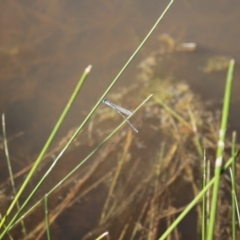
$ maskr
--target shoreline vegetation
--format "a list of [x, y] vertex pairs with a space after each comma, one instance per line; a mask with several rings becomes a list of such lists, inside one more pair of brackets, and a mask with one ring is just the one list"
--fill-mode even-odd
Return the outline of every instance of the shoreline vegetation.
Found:
[[[222, 114], [208, 108], [204, 102], [185, 81], [179, 79], [164, 68], [164, 58], [169, 66], [176, 55], [182, 53], [191, 55], [197, 48], [196, 43], [185, 43], [177, 42], [167, 34], [160, 35], [157, 50], [147, 55], [138, 66], [137, 79], [134, 84], [120, 90], [116, 93], [108, 94], [111, 88], [151, 34], [173, 2], [171, 1], [149, 33], [80, 126], [71, 130], [55, 145], [48, 149], [52, 141], [91, 70], [91, 66], [87, 67], [50, 137], [36, 161], [15, 174], [12, 171], [7, 139], [5, 118], [3, 113], [2, 120], [5, 154], [9, 165], [10, 179], [1, 183], [1, 189], [12, 189], [14, 197], [10, 203], [8, 195], [2, 197], [4, 200], [1, 219], [1, 240], [7, 235], [9, 239], [43, 239], [46, 235], [48, 239], [74, 238], [81, 231], [81, 239], [161, 239], [183, 239], [187, 236], [191, 239], [236, 239], [239, 234], [239, 224], [237, 191], [240, 183], [239, 174], [240, 167], [238, 155], [239, 151], [236, 133], [226, 137], [234, 67], [234, 60], [220, 55], [210, 59], [202, 70], [204, 74], [228, 70]], [[101, 103], [106, 94], [110, 100], [117, 104], [134, 110], [130, 120], [140, 133], [133, 131], [117, 112]], [[22, 194], [26, 188], [28, 195]], [[73, 221], [70, 216], [75, 216]], [[115, 128], [120, 121], [119, 127]]]

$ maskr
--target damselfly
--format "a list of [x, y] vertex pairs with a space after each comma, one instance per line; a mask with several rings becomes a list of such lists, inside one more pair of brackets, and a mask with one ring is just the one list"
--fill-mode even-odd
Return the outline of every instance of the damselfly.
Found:
[[138, 133], [138, 131], [130, 122], [123, 114], [130, 116], [134, 115], [133, 114], [131, 111], [119, 106], [115, 104], [114, 104], [107, 99], [105, 98], [101, 101], [112, 108], [120, 114], [128, 123], [132, 128], [134, 131]]

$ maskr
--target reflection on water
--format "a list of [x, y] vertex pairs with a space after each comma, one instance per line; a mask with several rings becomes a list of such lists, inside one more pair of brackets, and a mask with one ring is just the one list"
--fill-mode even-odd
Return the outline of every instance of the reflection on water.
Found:
[[[17, 172], [35, 159], [62, 110], [84, 68], [89, 64], [93, 64], [93, 70], [85, 86], [71, 112], [51, 151], [53, 157], [58, 148], [57, 143], [61, 142], [72, 128], [78, 125], [109, 83], [136, 48], [167, 3], [163, 1], [152, 2], [147, 4], [144, 0], [121, 1], [55, 1], [47, 2], [41, 1], [35, 2], [10, 0], [0, 2], [0, 78], [1, 82], [0, 95], [0, 110], [6, 114], [7, 133], [9, 137], [18, 136], [9, 143], [11, 158], [14, 165], [14, 172]], [[170, 51], [159, 56], [162, 60], [162, 64], [157, 71], [163, 78], [172, 76], [176, 79], [186, 80], [190, 86], [205, 98], [218, 101], [222, 98], [226, 72], [213, 72], [227, 66], [226, 56], [233, 57], [238, 63], [239, 33], [233, 26], [240, 20], [239, 13], [240, 3], [236, 1], [231, 3], [224, 1], [206, 1], [196, 2], [186, 1], [176, 1], [150, 40], [141, 51], [138, 57], [123, 76], [110, 97], [114, 102], [121, 101], [121, 97], [115, 93], [121, 88], [125, 88], [126, 94], [131, 90], [136, 88], [136, 67], [144, 57], [145, 78], [151, 77], [152, 70], [156, 65], [156, 59], [148, 53], [160, 48], [158, 36], [164, 33], [174, 36], [172, 39], [168, 38]], [[88, 141], [84, 148], [76, 155], [67, 157], [73, 161], [68, 165], [69, 169], [86, 154], [115, 123], [108, 122], [109, 116], [97, 113], [89, 125], [88, 131], [83, 133], [84, 141]], [[185, 42], [197, 43], [196, 52], [175, 54], [176, 47]], [[123, 105], [131, 109], [140, 102], [144, 94], [138, 96], [139, 91], [127, 99]], [[239, 91], [238, 68], [235, 69], [235, 85], [233, 93], [234, 106], [238, 106], [240, 100], [237, 96]], [[231, 127], [239, 131], [238, 120], [239, 110], [235, 109], [232, 114]], [[67, 170], [65, 163], [57, 172], [60, 177], [67, 173], [61, 169]], [[151, 84], [149, 92], [160, 90], [159, 86]], [[100, 130], [93, 127], [98, 123], [103, 125]], [[118, 117], [110, 110], [108, 114], [112, 114], [113, 119]], [[203, 74], [204, 70], [212, 74]], [[1, 155], [2, 163], [5, 157]], [[2, 169], [8, 168], [2, 164]], [[7, 176], [5, 171], [1, 176]], [[82, 144], [81, 140], [76, 147]], [[98, 134], [94, 135], [94, 129]], [[215, 56], [225, 56], [220, 58]], [[154, 128], [154, 123], [150, 125]]]

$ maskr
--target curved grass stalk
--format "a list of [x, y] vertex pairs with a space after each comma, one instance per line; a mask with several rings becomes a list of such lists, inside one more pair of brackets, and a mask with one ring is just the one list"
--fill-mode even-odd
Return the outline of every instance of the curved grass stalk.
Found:
[[[232, 240], [236, 240], [236, 214], [237, 210], [236, 209], [238, 205], [238, 203], [236, 197], [236, 160], [234, 157], [231, 168], [229, 169], [230, 171], [231, 181], [232, 185], [231, 183], [232, 192], [231, 190], [232, 196]], [[236, 132], [233, 132], [232, 137], [232, 148], [231, 155], [233, 156], [235, 155], [236, 147]]]
[[45, 218], [46, 225], [47, 239], [50, 240], [51, 240], [50, 226], [49, 221], [49, 217], [48, 202], [48, 195], [46, 194], [44, 198], [44, 202]]
[[[207, 231], [207, 226], [206, 222], [207, 218], [207, 214], [205, 213], [207, 213], [206, 208], [207, 207], [206, 203], [207, 193], [203, 195], [202, 202], [202, 240], [205, 240]], [[203, 168], [202, 172], [203, 176], [203, 189], [206, 185], [207, 181], [206, 182], [207, 178], [207, 170], [206, 153], [204, 149], [203, 158]]]
[[96, 238], [96, 240], [100, 240], [104, 238], [102, 237], [105, 237], [109, 235], [109, 233], [108, 232], [104, 232], [104, 233], [100, 235], [100, 236]]
[[230, 104], [232, 85], [233, 76], [234, 64], [234, 60], [232, 59], [229, 64], [225, 92], [223, 110], [221, 124], [221, 128], [219, 132], [219, 136], [217, 153], [216, 157], [215, 166], [215, 179], [212, 198], [209, 223], [207, 239], [212, 240], [213, 238], [215, 226], [216, 213], [217, 209], [218, 201], [218, 195], [219, 191], [220, 179], [224, 149], [226, 132], [227, 127], [228, 119]]

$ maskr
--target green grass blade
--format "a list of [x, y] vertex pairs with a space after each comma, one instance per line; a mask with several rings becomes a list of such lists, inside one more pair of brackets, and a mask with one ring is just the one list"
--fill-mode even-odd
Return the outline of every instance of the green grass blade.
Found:
[[48, 204], [48, 195], [46, 194], [44, 198], [44, 202], [45, 218], [46, 225], [47, 239], [50, 240], [51, 240], [50, 227], [49, 223], [49, 219]]
[[[203, 195], [202, 202], [202, 240], [205, 240], [206, 236], [206, 195], [207, 193]], [[206, 157], [206, 153], [204, 149], [203, 158], [203, 189], [206, 185], [207, 181], [206, 182], [207, 176], [207, 168]]]
[[[234, 158], [230, 171], [231, 175], [232, 186], [232, 240], [236, 240], [236, 201], [235, 203], [236, 197], [236, 159]], [[232, 150], [231, 154], [233, 158], [234, 156], [236, 151], [236, 132], [233, 132], [232, 137]]]
[[76, 87], [60, 117], [55, 126], [47, 141], [39, 155], [35, 162], [33, 166], [18, 192], [14, 198], [5, 215], [2, 219], [0, 225], [0, 229], [4, 223], [5, 222], [7, 217], [11, 212], [16, 203], [24, 190], [29, 182], [40, 163], [43, 157], [48, 149], [54, 138], [59, 129], [69, 110], [72, 104], [76, 98], [83, 84], [91, 69], [91, 66], [88, 66], [85, 70]]
[[218, 202], [218, 197], [220, 181], [220, 175], [221, 171], [223, 154], [224, 150], [225, 138], [228, 120], [229, 111], [232, 87], [233, 74], [234, 66], [234, 60], [231, 60], [229, 64], [225, 92], [223, 110], [222, 116], [221, 127], [219, 134], [218, 146], [215, 165], [215, 179], [212, 198], [211, 207], [210, 218], [208, 230], [208, 240], [212, 240], [213, 238], [215, 226], [215, 221]]
[[[5, 116], [6, 115], [2, 114], [2, 123], [3, 137], [4, 149], [7, 161], [8, 168], [9, 172], [10, 180], [11, 183], [14, 196], [16, 196], [17, 193], [14, 180], [10, 158], [8, 147], [7, 138], [6, 129]], [[26, 236], [26, 230], [25, 226], [24, 221], [21, 221], [22, 229], [22, 233], [23, 231], [24, 236]], [[18, 210], [20, 209], [20, 205], [18, 200], [16, 203], [16, 205]]]
[[[206, 218], [206, 223], [207, 227], [206, 231], [208, 234], [209, 218], [210, 214], [210, 210], [211, 198], [210, 199], [211, 193], [211, 189], [208, 189], [206, 197], [206, 204], [207, 202], [206, 211], [207, 211], [206, 214], [207, 220]], [[209, 183], [211, 178], [211, 167], [210, 160], [208, 160], [207, 163], [207, 183]]]
[[108, 232], [104, 232], [104, 233], [100, 235], [100, 236], [96, 238], [96, 240], [100, 240], [104, 238], [102, 237], [106, 237], [109, 233]]

